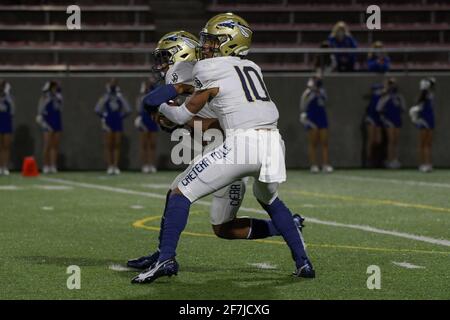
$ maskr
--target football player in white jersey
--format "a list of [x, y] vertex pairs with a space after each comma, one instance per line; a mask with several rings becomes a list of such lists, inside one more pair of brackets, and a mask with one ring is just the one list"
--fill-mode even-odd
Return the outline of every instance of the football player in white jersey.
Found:
[[193, 73], [196, 90], [190, 98], [180, 106], [170, 106], [164, 103], [160, 105], [159, 111], [170, 120], [178, 124], [188, 123], [208, 102], [210, 107], [216, 114], [222, 127], [226, 132], [226, 138], [223, 144], [197, 158], [191, 166], [189, 171], [172, 191], [168, 198], [160, 241], [160, 251], [158, 259], [151, 267], [132, 279], [132, 283], [149, 283], [162, 276], [177, 275], [179, 265], [175, 259], [177, 246], [180, 236], [186, 225], [191, 204], [197, 200], [222, 188], [242, 177], [254, 176], [253, 192], [257, 200], [270, 216], [273, 223], [288, 245], [296, 265], [295, 276], [309, 278], [315, 278], [315, 272], [305, 250], [300, 233], [289, 210], [278, 197], [278, 184], [286, 180], [286, 172], [284, 154], [284, 144], [277, 128], [278, 114], [277, 108], [270, 98], [259, 67], [251, 61], [244, 58], [250, 48], [252, 33], [247, 21], [231, 13], [216, 16], [208, 21], [201, 33], [200, 45], [202, 60], [196, 63]]
[[[148, 105], [155, 104], [160, 104], [162, 100], [166, 101], [172, 99], [176, 100], [175, 95], [185, 95], [194, 92], [193, 70], [196, 62], [196, 50], [199, 46], [198, 39], [190, 33], [183, 31], [175, 31], [164, 35], [158, 43], [154, 52], [155, 62], [155, 71], [162, 75], [166, 84], [166, 88], [157, 89], [148, 95], [145, 99]], [[279, 235], [271, 220], [242, 217], [237, 218], [237, 213], [243, 200], [246, 186], [244, 179], [238, 179], [227, 186], [213, 193], [212, 204], [210, 210], [210, 218], [213, 230], [218, 237], [226, 239], [259, 239]], [[189, 126], [193, 127], [193, 121], [202, 121], [202, 129], [205, 130], [212, 127], [219, 128], [216, 115], [207, 105], [188, 122]], [[127, 266], [138, 269], [146, 269], [156, 262], [159, 256], [159, 249], [148, 255], [127, 261]], [[167, 194], [167, 199], [173, 189], [177, 188], [180, 182], [192, 168], [190, 166], [175, 179]], [[160, 117], [160, 125], [167, 131], [175, 130], [175, 125], [166, 119]], [[300, 215], [296, 214], [294, 218], [296, 225], [301, 231], [303, 219]], [[158, 98], [159, 91], [166, 93], [172, 91], [172, 95], [168, 96], [163, 94]], [[164, 214], [161, 223], [161, 230], [163, 230]], [[213, 149], [214, 143], [205, 148]]]

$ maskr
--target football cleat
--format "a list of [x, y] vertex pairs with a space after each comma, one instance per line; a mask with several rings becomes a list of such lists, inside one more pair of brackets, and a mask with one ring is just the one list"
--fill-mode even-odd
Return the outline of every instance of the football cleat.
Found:
[[133, 259], [128, 260], [127, 265], [128, 267], [137, 269], [142, 270], [148, 269], [150, 267], [158, 260], [159, 256], [159, 251], [157, 251], [153, 253], [139, 258]]
[[171, 277], [173, 275], [177, 275], [179, 266], [174, 257], [161, 262], [158, 261], [149, 268], [143, 272], [132, 279], [130, 283], [139, 284], [150, 283], [163, 276]]
[[305, 219], [298, 214], [294, 214], [293, 217], [295, 224], [300, 231], [301, 233], [304, 227], [305, 227], [304, 223]]
[[297, 270], [293, 272], [293, 275], [297, 277], [304, 278], [315, 278], [315, 271], [310, 261], [309, 260], [305, 260], [305, 264], [297, 269]]

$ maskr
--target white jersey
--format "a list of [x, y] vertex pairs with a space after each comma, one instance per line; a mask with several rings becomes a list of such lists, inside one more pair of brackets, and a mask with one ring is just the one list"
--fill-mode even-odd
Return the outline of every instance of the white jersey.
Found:
[[[165, 84], [184, 84], [194, 86], [193, 75], [193, 71], [195, 64], [195, 62], [180, 61], [182, 62], [177, 62], [170, 66], [170, 67], [166, 74], [165, 79]], [[197, 116], [204, 118], [217, 118], [217, 116], [211, 109], [208, 105], [204, 105], [206, 106], [198, 113], [197, 112]]]
[[209, 102], [209, 106], [216, 114], [223, 129], [246, 129], [269, 128], [276, 128], [279, 114], [275, 104], [271, 100], [268, 92], [263, 80], [261, 69], [253, 62], [249, 60], [236, 57], [226, 56], [228, 57], [219, 57], [201, 60], [195, 64], [193, 72], [194, 78], [194, 85], [197, 91], [212, 88], [219, 88], [218, 94]]

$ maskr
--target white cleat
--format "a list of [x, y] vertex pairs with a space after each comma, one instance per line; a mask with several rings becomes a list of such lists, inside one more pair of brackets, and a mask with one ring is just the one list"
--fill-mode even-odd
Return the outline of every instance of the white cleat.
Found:
[[121, 172], [119, 168], [118, 167], [114, 167], [113, 170], [113, 174], [115, 175], [119, 175]]
[[149, 173], [151, 173], [152, 174], [157, 172], [157, 168], [153, 165], [150, 165], [149, 168]]
[[58, 171], [56, 167], [57, 166], [51, 166], [49, 170], [50, 170], [50, 173], [54, 174], [58, 173]]
[[310, 167], [310, 172], [316, 174], [320, 172], [320, 170], [318, 166], [316, 165], [314, 165]]
[[324, 165], [322, 168], [322, 172], [325, 173], [331, 173], [335, 170], [334, 169], [331, 165]]
[[49, 166], [44, 166], [42, 171], [44, 175], [45, 174], [49, 174], [51, 171]]
[[432, 172], [433, 168], [432, 169], [432, 165], [426, 164], [424, 164], [419, 166], [419, 171], [424, 173], [428, 173]]
[[150, 173], [150, 166], [146, 165], [144, 165], [141, 170], [142, 172], [142, 173], [146, 174]]
[[108, 166], [106, 173], [109, 175], [113, 175], [114, 173], [114, 167], [110, 166], [109, 168]]
[[8, 167], [7, 169], [6, 167], [2, 169], [0, 173], [1, 174], [6, 175], [4, 176], [9, 176], [10, 174], [10, 170], [9, 172]]

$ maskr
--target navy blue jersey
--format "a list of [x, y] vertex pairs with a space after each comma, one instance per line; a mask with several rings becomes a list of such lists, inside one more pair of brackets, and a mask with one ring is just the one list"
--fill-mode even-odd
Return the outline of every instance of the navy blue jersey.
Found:
[[12, 120], [14, 113], [15, 109], [13, 100], [10, 94], [5, 94], [1, 96], [0, 97], [0, 134], [7, 134], [12, 133], [13, 130], [12, 125]]
[[384, 56], [382, 60], [377, 55], [373, 55], [372, 57], [367, 60], [367, 63], [368, 71], [375, 72], [383, 73], [389, 71], [390, 67], [390, 59], [388, 56]]
[[131, 112], [130, 106], [126, 100], [120, 92], [108, 92], [100, 98], [95, 108], [95, 112], [103, 119], [107, 129], [113, 132], [119, 132], [123, 131], [123, 119], [128, 116]]
[[[337, 66], [338, 71], [350, 71], [354, 70], [354, 66], [356, 59], [355, 53], [335, 53], [334, 56], [336, 60]], [[330, 48], [357, 48], [357, 44], [355, 39], [349, 35], [345, 35], [343, 39], [339, 41], [335, 36], [329, 36], [328, 40]]]
[[42, 116], [44, 122], [45, 120], [46, 128], [49, 130], [56, 132], [62, 131], [62, 123], [61, 114], [63, 103], [63, 98], [61, 93], [53, 93], [49, 91], [49, 92], [44, 93], [39, 102], [38, 111], [38, 115]]

